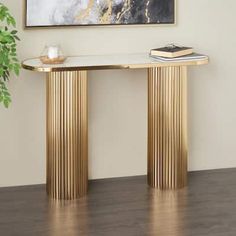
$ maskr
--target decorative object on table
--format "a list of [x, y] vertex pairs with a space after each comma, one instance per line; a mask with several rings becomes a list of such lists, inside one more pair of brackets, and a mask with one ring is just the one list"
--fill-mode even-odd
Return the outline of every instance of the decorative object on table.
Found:
[[173, 58], [188, 55], [193, 53], [193, 48], [191, 47], [187, 47], [177, 46], [173, 44], [170, 44], [166, 46], [161, 48], [153, 49], [150, 51], [150, 55], [155, 56], [170, 58]]
[[58, 45], [48, 45], [50, 46], [45, 46], [45, 47], [40, 57], [40, 60], [45, 64], [63, 64], [66, 59], [66, 58], [63, 54], [60, 46]]
[[163, 57], [157, 56], [152, 56], [151, 54], [151, 57], [158, 60], [158, 61], [167, 62], [183, 62], [196, 60], [207, 59], [207, 56], [201, 54], [195, 53], [193, 53], [188, 55], [172, 58]]
[[117, 25], [140, 24], [175, 24], [175, 0], [151, 0], [147, 1], [133, 0], [100, 0], [96, 1], [92, 0], [50, 0], [50, 5], [47, 0], [25, 0], [26, 7], [25, 18], [25, 23], [26, 27], [72, 26], [77, 25], [81, 26], [92, 25]]
[[9, 10], [4, 4], [0, 3], [0, 103], [4, 103], [2, 104], [7, 108], [11, 102], [11, 97], [7, 87], [7, 83], [10, 79], [10, 74], [13, 73], [18, 76], [19, 74], [20, 66], [19, 62], [17, 58], [16, 47], [16, 40], [20, 40], [17, 35], [17, 31], [15, 30], [16, 24], [16, 22], [12, 15], [10, 14]]

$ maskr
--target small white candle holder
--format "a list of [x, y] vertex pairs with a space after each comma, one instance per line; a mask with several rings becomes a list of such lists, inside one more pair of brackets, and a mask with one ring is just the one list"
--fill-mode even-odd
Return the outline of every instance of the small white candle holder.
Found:
[[58, 45], [46, 45], [40, 57], [40, 60], [45, 64], [63, 64], [66, 59], [66, 58], [63, 54], [60, 46]]

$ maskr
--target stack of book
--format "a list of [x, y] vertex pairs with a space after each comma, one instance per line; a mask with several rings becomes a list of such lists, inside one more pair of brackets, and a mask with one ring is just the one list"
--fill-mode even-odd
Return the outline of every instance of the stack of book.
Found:
[[182, 47], [171, 44], [172, 45], [168, 45], [165, 47], [153, 49], [150, 52], [150, 57], [151, 57], [160, 61], [166, 62], [177, 61], [185, 61], [194, 60], [205, 59], [206, 57], [205, 55], [194, 53], [193, 48], [191, 47]]

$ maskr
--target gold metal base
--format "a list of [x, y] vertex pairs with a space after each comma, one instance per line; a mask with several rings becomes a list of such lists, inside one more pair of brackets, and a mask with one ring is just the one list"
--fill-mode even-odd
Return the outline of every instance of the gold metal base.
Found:
[[87, 145], [88, 141], [87, 128], [87, 71], [66, 71], [64, 72], [50, 72], [47, 76], [47, 158], [47, 192], [50, 197], [57, 199], [74, 199], [82, 196], [87, 193], [88, 172], [88, 149]]
[[[47, 191], [48, 195], [55, 199], [74, 199], [82, 196], [87, 193], [88, 174], [88, 163], [87, 94], [87, 71], [63, 71], [61, 72], [49, 72], [47, 78]], [[184, 187], [187, 183], [187, 66], [176, 66], [174, 67], [161, 67], [148, 69], [148, 182], [150, 186], [162, 189], [171, 189]]]
[[162, 189], [172, 189], [184, 187], [187, 183], [187, 66], [177, 66], [175, 67], [161, 67], [148, 69], [148, 182], [150, 186]]

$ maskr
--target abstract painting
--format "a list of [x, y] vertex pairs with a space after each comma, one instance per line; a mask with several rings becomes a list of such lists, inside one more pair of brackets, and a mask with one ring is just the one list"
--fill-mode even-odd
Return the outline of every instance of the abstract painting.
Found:
[[88, 25], [117, 25], [140, 24], [171, 24], [175, 23], [175, 0], [26, 0], [26, 27], [59, 26]]

